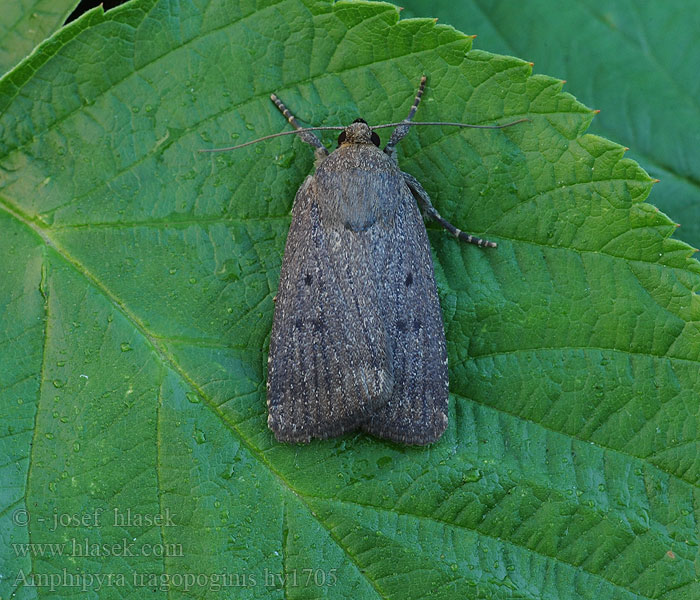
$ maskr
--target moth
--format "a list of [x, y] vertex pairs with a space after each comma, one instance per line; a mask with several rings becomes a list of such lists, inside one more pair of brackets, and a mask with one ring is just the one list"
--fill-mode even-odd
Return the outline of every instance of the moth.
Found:
[[[294, 200], [291, 223], [284, 252], [269, 347], [267, 390], [268, 424], [279, 442], [300, 442], [328, 438], [358, 430], [403, 444], [424, 445], [437, 441], [447, 427], [449, 386], [446, 342], [427, 233], [420, 210], [462, 241], [495, 249], [496, 244], [462, 232], [438, 214], [425, 190], [414, 177], [400, 169], [395, 156], [396, 145], [408, 132], [417, 110], [427, 82], [424, 75], [408, 115], [402, 122], [371, 127], [361, 118], [341, 130], [337, 148], [330, 154], [313, 131], [331, 127], [303, 128], [274, 93], [270, 98], [292, 126], [296, 135], [315, 148], [316, 170], [301, 185]], [[375, 128], [396, 127], [383, 150]], [[498, 126], [453, 125], [500, 129], [521, 121]], [[282, 134], [277, 133], [234, 148]]]

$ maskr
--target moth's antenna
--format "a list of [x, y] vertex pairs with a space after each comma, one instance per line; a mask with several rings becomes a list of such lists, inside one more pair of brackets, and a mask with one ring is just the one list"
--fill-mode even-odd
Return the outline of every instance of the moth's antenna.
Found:
[[[369, 127], [372, 130], [383, 128], [396, 127], [400, 125], [411, 126], [450, 126], [466, 128], [487, 129], [501, 129], [513, 126], [517, 124], [531, 121], [527, 118], [523, 118], [512, 122], [498, 125], [480, 125], [452, 122], [409, 122], [405, 121], [378, 125]], [[289, 135], [296, 135], [304, 132], [330, 130], [343, 130], [347, 128], [343, 126], [321, 126], [313, 127], [303, 128], [271, 134], [254, 140], [230, 147], [211, 149], [200, 149], [199, 152], [204, 153], [210, 153], [231, 151], [274, 138]]]
[[296, 129], [291, 131], [286, 131], [268, 135], [245, 143], [230, 147], [211, 149], [200, 149], [199, 152], [205, 153], [209, 153], [229, 151], [241, 148], [247, 146], [270, 139], [282, 136], [299, 134], [308, 131], [331, 130], [343, 130], [346, 128], [342, 126], [323, 126], [319, 127], [313, 127]]
[[480, 125], [452, 122], [403, 122], [384, 124], [373, 126], [371, 128], [372, 130], [381, 128], [396, 127], [400, 125], [415, 126], [452, 126], [466, 128], [489, 129], [503, 129], [524, 122], [528, 122], [531, 120], [527, 118], [521, 118], [521, 119], [508, 123], [497, 125]]

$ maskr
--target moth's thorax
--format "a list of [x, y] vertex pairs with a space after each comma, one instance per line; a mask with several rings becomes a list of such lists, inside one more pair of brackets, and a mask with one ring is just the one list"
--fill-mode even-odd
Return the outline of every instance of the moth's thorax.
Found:
[[319, 164], [317, 168], [317, 175], [322, 173], [327, 174], [357, 170], [375, 173], [390, 172], [401, 173], [395, 162], [379, 148], [372, 143], [356, 143], [352, 142], [342, 144]]
[[383, 226], [391, 226], [402, 195], [409, 192], [400, 170], [394, 160], [372, 143], [343, 143], [318, 166], [313, 177], [314, 194], [322, 215], [322, 221], [326, 226], [343, 228], [358, 232], [366, 231], [374, 225]]

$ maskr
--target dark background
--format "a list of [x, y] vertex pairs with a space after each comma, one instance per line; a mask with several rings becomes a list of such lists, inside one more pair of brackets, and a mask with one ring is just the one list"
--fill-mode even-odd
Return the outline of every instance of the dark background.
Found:
[[98, 0], [82, 0], [76, 8], [67, 19], [66, 22], [67, 23], [76, 19], [81, 15], [91, 9], [97, 6], [102, 5], [106, 11], [125, 2], [127, 0], [106, 0], [102, 1]]

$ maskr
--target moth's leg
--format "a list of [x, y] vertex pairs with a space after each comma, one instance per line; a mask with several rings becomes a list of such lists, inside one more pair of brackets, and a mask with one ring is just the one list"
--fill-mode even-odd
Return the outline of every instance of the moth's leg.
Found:
[[[315, 148], [315, 154], [317, 161], [328, 156], [328, 151], [317, 136], [313, 132], [303, 131], [298, 134], [301, 139]], [[271, 99], [283, 115], [296, 130], [303, 129], [296, 119], [282, 102], [275, 94], [271, 94]]]
[[[384, 149], [384, 152], [392, 158], [395, 151], [395, 147], [400, 140], [406, 136], [410, 128], [408, 125], [401, 124], [395, 128], [388, 143]], [[410, 122], [415, 115], [422, 96], [423, 94], [427, 78], [426, 76], [422, 76], [417, 94], [408, 116], [404, 119], [404, 123]]]
[[417, 179], [406, 173], [402, 172], [404, 179], [414, 196], [418, 201], [420, 205], [427, 214], [449, 232], [462, 241], [484, 247], [489, 247], [493, 248], [498, 247], [496, 243], [467, 234], [460, 230], [443, 218], [433, 206], [427, 193]]

